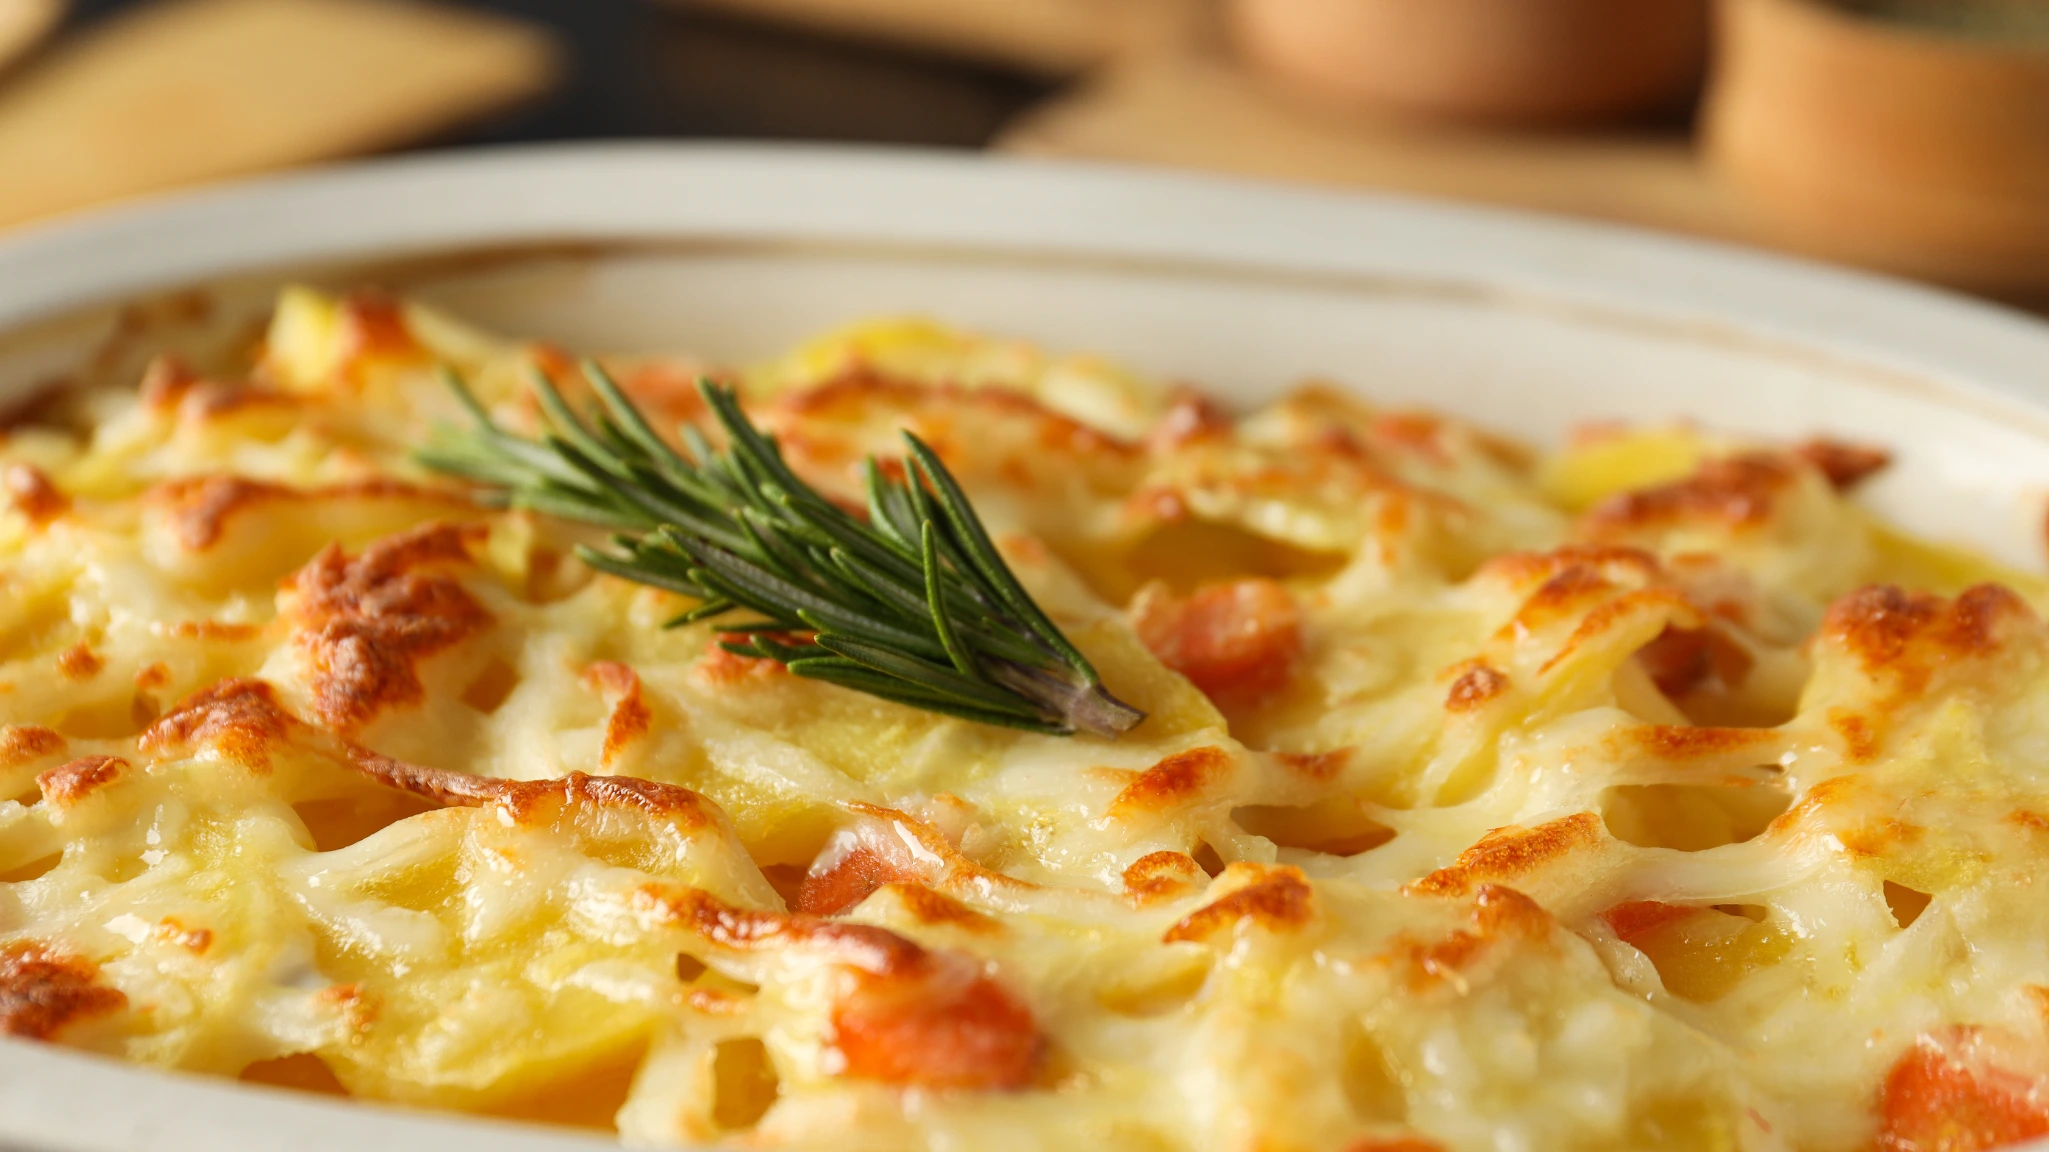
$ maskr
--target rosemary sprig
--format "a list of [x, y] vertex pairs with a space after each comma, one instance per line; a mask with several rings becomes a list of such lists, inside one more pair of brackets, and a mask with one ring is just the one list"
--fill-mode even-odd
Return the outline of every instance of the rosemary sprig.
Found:
[[668, 622], [672, 627], [746, 611], [742, 621], [717, 624], [727, 651], [781, 662], [794, 673], [914, 707], [978, 722], [1062, 735], [1084, 731], [1114, 739], [1145, 717], [1107, 692], [1092, 666], [1031, 599], [994, 547], [963, 491], [932, 449], [906, 430], [908, 452], [893, 475], [871, 459], [865, 464], [866, 519], [847, 513], [790, 471], [776, 443], [747, 420], [731, 390], [703, 380], [698, 388], [727, 441], [720, 451], [693, 425], [681, 428], [682, 452], [666, 443], [601, 367], [583, 365], [600, 402], [580, 416], [545, 376], [535, 372], [534, 389], [548, 423], [544, 436], [530, 440], [502, 429], [452, 371], [445, 378], [475, 421], [471, 428], [440, 427], [417, 457], [426, 467], [480, 483], [492, 502], [616, 529], [615, 552], [581, 547], [577, 555], [594, 569], [697, 599], [699, 604]]

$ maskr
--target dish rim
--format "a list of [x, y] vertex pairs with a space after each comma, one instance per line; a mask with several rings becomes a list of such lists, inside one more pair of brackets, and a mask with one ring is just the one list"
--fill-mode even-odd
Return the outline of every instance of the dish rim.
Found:
[[[2015, 308], [1886, 277], [1720, 242], [1536, 213], [1101, 163], [863, 146], [636, 142], [499, 147], [383, 159], [210, 187], [81, 213], [0, 236], [0, 334], [97, 303], [246, 271], [525, 245], [612, 245], [676, 239], [789, 243], [847, 242], [1353, 280], [1406, 280], [1716, 328], [1805, 348], [1868, 368], [2010, 399], [2037, 411], [2049, 410], [2049, 324]], [[815, 192], [820, 167], [831, 169], [831, 195]]]
[[[254, 272], [520, 247], [673, 243], [842, 244], [974, 252], [1001, 258], [1197, 269], [1225, 275], [1424, 283], [1546, 307], [1594, 310], [1800, 349], [1960, 403], [1988, 403], [2049, 429], [2049, 326], [2018, 311], [1896, 281], [1730, 246], [1539, 215], [1094, 164], [831, 146], [608, 144], [528, 147], [394, 159], [235, 184], [87, 214], [0, 237], [0, 336], [123, 298]], [[402, 1149], [489, 1147], [518, 1152], [615, 1146], [558, 1129], [325, 1101], [137, 1067], [31, 1042], [0, 1039], [0, 1139], [48, 1149], [211, 1148], [237, 1136], [256, 1144], [285, 1132], [310, 1152], [357, 1148], [374, 1139]]]

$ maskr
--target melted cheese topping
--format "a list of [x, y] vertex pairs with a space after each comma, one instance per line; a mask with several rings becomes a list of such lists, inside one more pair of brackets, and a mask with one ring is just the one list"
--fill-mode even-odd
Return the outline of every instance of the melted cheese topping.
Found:
[[[570, 378], [561, 352], [499, 341], [413, 306], [288, 292], [253, 359], [155, 364], [141, 387], [84, 388], [7, 435], [0, 570], [0, 1030], [159, 1065], [374, 1100], [613, 1128], [635, 1143], [829, 1149], [1454, 1150], [1987, 1148], [2049, 1129], [2049, 745], [2049, 639], [2039, 582], [1888, 530], [1844, 496], [1884, 455], [1841, 445], [1731, 443], [1685, 429], [1603, 430], [1545, 458], [1462, 424], [1311, 387], [1243, 416], [1095, 362], [909, 323], [864, 326], [733, 376], [797, 468], [828, 491], [854, 492], [857, 463], [910, 426], [947, 457], [1033, 592], [1147, 722], [1117, 743], [1016, 734], [896, 707], [720, 652], [705, 626], [664, 631], [675, 597], [592, 574], [566, 556], [588, 529], [479, 507], [408, 460], [432, 421], [459, 418], [432, 366], [459, 367], [504, 421], [532, 428], [524, 365]], [[640, 401], [672, 422], [699, 418], [687, 362], [615, 364]]]

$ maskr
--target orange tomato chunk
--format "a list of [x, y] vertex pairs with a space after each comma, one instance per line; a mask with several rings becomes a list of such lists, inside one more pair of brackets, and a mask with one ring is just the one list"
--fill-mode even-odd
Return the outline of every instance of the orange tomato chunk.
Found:
[[829, 868], [806, 875], [797, 893], [794, 910], [803, 913], [826, 916], [840, 915], [857, 905], [883, 886], [893, 882], [923, 880], [922, 875], [868, 847], [854, 847]]
[[1200, 690], [1219, 702], [1252, 703], [1286, 685], [1303, 650], [1299, 610], [1289, 592], [1275, 580], [1256, 578], [1205, 587], [1182, 599], [1157, 588], [1139, 600], [1136, 625], [1140, 640], [1169, 667], [1187, 677]]
[[1894, 1065], [1885, 1082], [1881, 1107], [1882, 1129], [1876, 1146], [1883, 1152], [1983, 1152], [2049, 1134], [2049, 1087], [2041, 1079], [2010, 1070], [2012, 1042], [1986, 1029], [1958, 1028], [1924, 1036]]
[[884, 974], [855, 972], [853, 991], [838, 1002], [833, 1015], [834, 1039], [847, 1076], [905, 1086], [962, 1089], [1015, 1089], [1029, 1081], [1042, 1043], [1032, 1012], [970, 957], [961, 953], [932, 953], [911, 971]]
[[1638, 901], [1615, 905], [1600, 916], [1624, 943], [1634, 944], [1647, 933], [1656, 928], [1691, 915], [1697, 910], [1691, 907], [1672, 905], [1654, 901]]

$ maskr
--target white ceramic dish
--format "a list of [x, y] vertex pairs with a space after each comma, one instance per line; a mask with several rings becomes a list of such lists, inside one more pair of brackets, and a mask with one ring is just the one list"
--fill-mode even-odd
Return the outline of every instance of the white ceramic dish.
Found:
[[[1312, 374], [1337, 379], [1372, 397], [1445, 409], [1530, 439], [1552, 439], [1585, 419], [1679, 419], [1783, 438], [1821, 431], [1892, 446], [1900, 461], [1865, 497], [1907, 526], [2040, 569], [2049, 485], [2049, 327], [2021, 315], [1894, 283], [1728, 249], [1552, 220], [1129, 171], [872, 152], [667, 146], [554, 149], [386, 163], [205, 193], [26, 233], [0, 242], [0, 400], [65, 374], [105, 347], [190, 338], [174, 323], [140, 332], [122, 304], [194, 285], [212, 285], [214, 331], [255, 313], [285, 279], [378, 280], [500, 329], [596, 350], [696, 350], [721, 359], [760, 355], [841, 320], [913, 311], [1065, 348], [1092, 349], [1246, 402]], [[604, 1146], [558, 1131], [408, 1114], [135, 1069], [47, 1047], [0, 1039], [0, 1147], [77, 1150], [272, 1148], [519, 1152]]]

